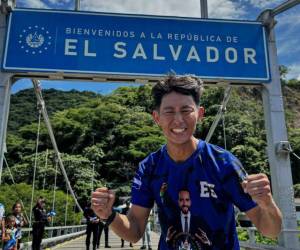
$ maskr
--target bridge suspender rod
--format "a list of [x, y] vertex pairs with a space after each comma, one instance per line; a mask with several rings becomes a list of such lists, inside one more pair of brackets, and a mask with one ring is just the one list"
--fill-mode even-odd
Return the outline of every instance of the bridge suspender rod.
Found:
[[233, 88], [229, 85], [225, 90], [224, 95], [224, 97], [214, 121], [205, 139], [206, 142], [209, 142], [219, 122], [222, 117], [224, 111], [225, 111], [227, 103], [228, 103], [229, 99], [232, 89]]
[[32, 215], [33, 203], [35, 187], [36, 172], [37, 166], [37, 159], [39, 143], [40, 130], [41, 118], [41, 107], [39, 107], [38, 125], [37, 131], [36, 146], [35, 154], [34, 165], [33, 179], [32, 186], [31, 200], [30, 211], [29, 225], [32, 226]]
[[67, 221], [68, 207], [68, 191], [69, 191], [67, 186], [66, 190], [67, 189], [66, 201], [65, 206], [65, 212], [64, 225], [66, 226], [67, 225]]
[[35, 79], [32, 79], [32, 81], [37, 99], [41, 106], [41, 109], [46, 126], [52, 143], [53, 148], [55, 152], [59, 165], [65, 180], [68, 188], [78, 208], [82, 213], [83, 211], [70, 184], [69, 180], [62, 161], [59, 150], [58, 149], [55, 138], [50, 121], [47, 112], [45, 105], [45, 103], [43, 99], [40, 87], [39, 88], [40, 84], [39, 81]]
[[227, 150], [227, 144], [226, 135], [225, 120], [225, 116], [226, 115], [222, 114], [222, 120], [223, 134], [224, 145], [224, 149]]
[[75, 11], [79, 11], [80, 9], [80, 0], [75, 0]]
[[207, 0], [200, 0], [200, 4], [201, 18], [208, 18], [208, 9]]
[[[47, 170], [48, 164], [48, 148], [46, 151], [45, 162], [45, 164], [44, 169]], [[44, 191], [45, 189], [46, 175], [46, 170], [43, 177], [43, 186], [42, 190]]]
[[[57, 177], [58, 167], [58, 163], [56, 159], [55, 164], [55, 176], [54, 181], [53, 194], [52, 209], [53, 213], [55, 210], [56, 194], [57, 182]], [[52, 217], [51, 220], [51, 224], [53, 227], [54, 221], [54, 217]]]

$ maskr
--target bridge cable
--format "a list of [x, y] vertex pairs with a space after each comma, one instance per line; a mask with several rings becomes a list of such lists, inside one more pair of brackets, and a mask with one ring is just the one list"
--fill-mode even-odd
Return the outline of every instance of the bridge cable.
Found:
[[[55, 208], [56, 196], [57, 178], [58, 166], [58, 162], [56, 159], [55, 164], [55, 176], [54, 180], [53, 195], [52, 207], [52, 211], [55, 212]], [[53, 228], [54, 220], [54, 216], [52, 216], [51, 219], [51, 224]]]
[[72, 195], [76, 204], [81, 213], [83, 210], [80, 205], [74, 192], [70, 183], [60, 155], [53, 131], [46, 108], [44, 99], [43, 98], [40, 86], [40, 84], [39, 80], [33, 79], [32, 80], [32, 81], [37, 99], [41, 107], [42, 114], [49, 134], [52, 144], [55, 153], [61, 170], [71, 195]]
[[[46, 149], [45, 162], [45, 164], [44, 169], [47, 170], [48, 164], [48, 149]], [[42, 190], [44, 191], [45, 189], [46, 175], [46, 170], [43, 177], [43, 186]]]
[[289, 146], [284, 149], [284, 150], [293, 155], [295, 156], [293, 157], [296, 157], [299, 161], [300, 159], [300, 158], [294, 151], [291, 146], [290, 144]]
[[[227, 145], [226, 134], [225, 119], [225, 114], [222, 114], [222, 120], [223, 134], [224, 145], [224, 149], [227, 150]], [[225, 106], [225, 110], [224, 113], [226, 111], [226, 107]]]
[[229, 85], [228, 85], [224, 92], [224, 95], [223, 100], [219, 108], [217, 115], [215, 116], [215, 120], [213, 122], [205, 139], [206, 142], [209, 142], [220, 120], [222, 116], [223, 112], [225, 112], [227, 103], [228, 103], [229, 99], [232, 89], [233, 88]]
[[30, 228], [32, 225], [32, 215], [33, 203], [35, 187], [36, 172], [37, 166], [37, 159], [39, 143], [40, 132], [41, 118], [41, 114], [42, 114], [41, 110], [41, 106], [39, 105], [38, 104], [39, 109], [38, 124], [37, 132], [36, 143], [35, 155], [34, 164], [33, 180], [32, 187], [31, 197], [30, 214], [30, 218], [29, 222]]
[[66, 185], [67, 193], [66, 197], [65, 212], [64, 224], [66, 227], [67, 222], [67, 218], [68, 206], [68, 197], [69, 191]]
[[[21, 196], [17, 189], [18, 188], [15, 188], [15, 193], [16, 191], [19, 200], [23, 209], [24, 213], [25, 216], [27, 221], [29, 221], [29, 220], [24, 204], [21, 198]], [[16, 187], [16, 185], [13, 175], [9, 166], [6, 158], [4, 154], [3, 157], [3, 158], [6, 165], [8, 169], [9, 175], [10, 173], [10, 177], [12, 181], [12, 182], [15, 186]]]
[[[226, 132], [225, 121], [225, 117], [226, 107], [224, 107], [223, 110], [224, 113], [222, 113], [222, 121], [223, 135], [224, 145], [224, 149], [227, 150], [227, 145]], [[235, 216], [235, 222], [240, 226], [239, 216], [243, 214], [238, 208], [234, 206]], [[245, 169], [241, 166], [239, 167], [241, 167], [243, 172], [247, 175], [248, 175], [248, 174]]]
[[300, 160], [300, 158], [296, 153], [292, 152], [293, 155], [299, 160]]

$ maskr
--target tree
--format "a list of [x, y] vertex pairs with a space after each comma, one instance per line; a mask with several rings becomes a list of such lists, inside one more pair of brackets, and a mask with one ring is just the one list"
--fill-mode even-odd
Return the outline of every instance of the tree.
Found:
[[[136, 88], [123, 87], [118, 89], [110, 95], [103, 96], [95, 94], [74, 91], [64, 92], [54, 90], [48, 91], [43, 91], [59, 150], [72, 185], [79, 199], [83, 203], [88, 199], [92, 186], [92, 178], [95, 185], [107, 185], [127, 195], [130, 189], [131, 181], [138, 166], [139, 161], [151, 152], [157, 150], [165, 141], [160, 129], [153, 121], [151, 115], [152, 108], [151, 91], [151, 85], [143, 85]], [[210, 142], [224, 147], [226, 142], [228, 150], [232, 151], [241, 160], [246, 170], [250, 173], [264, 172], [269, 174], [268, 160], [265, 153], [266, 139], [263, 115], [262, 102], [259, 90], [242, 87], [235, 87], [232, 92], [224, 117], [225, 128], [220, 121]], [[17, 183], [23, 182], [31, 185], [35, 155], [37, 124], [37, 115], [34, 95], [31, 90], [19, 93], [12, 97], [12, 111], [9, 117], [15, 117], [9, 121], [11, 129], [7, 137], [8, 152], [6, 156]], [[53, 149], [45, 126], [42, 121], [37, 161], [36, 189], [53, 190], [55, 170], [55, 158], [53, 151], [49, 151], [47, 167], [45, 165], [46, 149]], [[289, 139], [295, 153], [300, 154], [299, 136], [300, 122], [299, 124], [300, 110], [299, 85], [287, 82], [283, 87]], [[201, 100], [201, 104], [206, 108], [205, 117], [197, 127], [195, 137], [204, 139], [217, 113], [224, 95], [224, 88], [218, 87], [207, 87]], [[294, 183], [300, 183], [300, 176], [297, 167], [300, 163], [295, 157], [291, 156]], [[65, 182], [59, 170], [58, 177], [58, 190], [65, 190]], [[8, 184], [12, 184], [7, 168], [3, 174], [3, 180]], [[282, 66], [281, 71], [283, 76], [287, 73], [287, 69]], [[15, 116], [26, 115], [19, 122]], [[224, 130], [226, 135], [224, 139]]]
[[[11, 212], [12, 207], [15, 202], [22, 200], [24, 205], [23, 212], [29, 219], [30, 215], [31, 195], [31, 190], [32, 186], [24, 183], [19, 183], [15, 185], [9, 185], [5, 184], [0, 186], [0, 200], [5, 206], [7, 214]], [[71, 196], [67, 196], [66, 193], [61, 190], [56, 190], [55, 209], [56, 215], [54, 218], [54, 225], [60, 226], [64, 226], [65, 219], [66, 205], [67, 207], [67, 225], [75, 225], [80, 223], [82, 217], [82, 213], [75, 213], [73, 208], [75, 204]], [[39, 196], [45, 197], [46, 201], [46, 211], [52, 211], [53, 195], [53, 190], [42, 190], [36, 189], [34, 193], [33, 204], [34, 206]]]
[[289, 71], [288, 67], [287, 67], [284, 65], [279, 65], [279, 67], [280, 79], [282, 84], [286, 84], [286, 75], [287, 75]]

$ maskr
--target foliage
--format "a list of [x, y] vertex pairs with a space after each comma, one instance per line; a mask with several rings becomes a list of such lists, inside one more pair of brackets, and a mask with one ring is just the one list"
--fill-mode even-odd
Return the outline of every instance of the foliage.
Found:
[[[90, 160], [80, 155], [75, 155], [61, 154], [61, 157], [72, 187], [73, 187], [78, 197], [80, 202], [85, 203], [89, 196], [92, 188], [92, 178], [96, 179], [94, 185], [101, 185], [105, 183], [99, 176], [98, 172], [93, 173], [92, 164]], [[53, 190], [55, 180], [56, 164], [56, 158], [53, 151], [45, 152], [38, 153], [36, 160], [37, 163], [35, 185], [36, 189], [44, 189]], [[28, 184], [33, 183], [33, 176], [35, 161], [35, 155], [31, 155], [27, 156], [24, 156], [23, 161], [10, 167], [15, 182], [18, 183], [24, 182]], [[66, 184], [58, 164], [57, 167], [57, 187], [62, 190], [66, 190]], [[5, 168], [3, 174], [3, 181], [8, 184], [12, 184], [11, 177], [7, 168]]]
[[[255, 242], [262, 244], [269, 245], [274, 245], [278, 244], [278, 241], [267, 237], [261, 236], [263, 235], [256, 231], [255, 234]], [[238, 230], [237, 228], [238, 237], [239, 241], [248, 241], [250, 239], [246, 228], [239, 228]]]
[[[8, 133], [16, 133], [18, 129], [24, 125], [34, 123], [38, 118], [38, 113], [37, 104], [35, 96], [33, 89], [26, 89], [18, 92], [11, 97], [10, 113], [11, 113], [8, 126]], [[96, 94], [92, 92], [85, 91], [81, 92], [73, 90], [66, 92], [53, 89], [47, 89], [43, 91], [43, 97], [47, 105], [47, 111], [50, 116], [57, 111], [79, 106], [87, 101], [91, 98], [95, 98]]]
[[295, 197], [300, 198], [300, 184], [295, 184], [294, 187], [294, 193]]
[[[23, 183], [19, 183], [15, 185], [9, 185], [5, 184], [0, 186], [0, 200], [5, 206], [6, 214], [10, 214], [13, 204], [21, 199], [24, 205], [23, 211], [24, 215], [30, 218], [31, 196], [31, 187], [33, 186]], [[57, 214], [53, 220], [53, 225], [64, 225], [65, 221], [65, 217], [66, 209], [67, 207], [67, 215], [66, 217], [67, 221], [66, 225], [73, 225], [80, 224], [82, 213], [74, 213], [74, 202], [71, 196], [67, 196], [64, 192], [60, 190], [56, 190], [56, 200], [54, 210]], [[40, 190], [36, 189], [34, 193], [33, 204], [34, 207], [36, 200], [37, 202], [38, 197], [43, 196], [46, 200], [46, 211], [51, 211], [53, 207], [53, 190]]]
[[278, 241], [267, 237], [265, 237], [260, 233], [256, 231], [255, 233], [256, 241], [257, 242], [262, 244], [271, 245], [278, 245]]
[[300, 128], [294, 128], [296, 129], [290, 128], [289, 131], [289, 140], [291, 145], [292, 151], [293, 149], [293, 154], [291, 154], [290, 159], [292, 168], [292, 172], [294, 181], [294, 183], [299, 183], [300, 185], [300, 173], [299, 169], [300, 163], [300, 159], [295, 156], [294, 154], [296, 154], [299, 158], [300, 156]]
[[285, 84], [288, 82], [284, 79], [286, 79], [286, 75], [287, 75], [289, 70], [288, 67], [287, 67], [284, 65], [279, 65], [279, 70], [281, 81], [281, 82]]
[[[109, 95], [103, 96], [89, 92], [44, 90], [43, 94], [61, 156], [72, 185], [81, 203], [85, 203], [89, 196], [90, 190], [98, 185], [106, 185], [117, 190], [123, 195], [128, 195], [130, 191], [130, 182], [136, 170], [139, 161], [151, 152], [157, 150], [165, 141], [161, 131], [151, 118], [152, 102], [150, 85], [142, 85], [137, 88], [121, 87]], [[247, 172], [252, 173], [263, 172], [269, 175], [269, 165], [265, 151], [266, 141], [261, 95], [258, 88], [235, 87], [233, 90], [223, 118], [224, 124], [220, 121], [210, 142], [225, 147], [231, 151], [241, 160]], [[32, 90], [23, 90], [12, 96], [11, 110], [8, 128], [7, 145], [8, 151], [6, 155], [17, 183], [23, 182], [31, 185], [35, 158], [37, 127], [37, 115], [34, 95]], [[283, 86], [284, 99], [289, 137], [294, 153], [300, 154], [300, 105], [299, 89], [297, 84], [289, 84], [288, 80]], [[48, 162], [46, 166], [45, 162], [47, 149], [52, 149], [52, 145], [45, 126], [42, 120], [38, 147], [36, 185], [37, 189], [53, 189], [55, 170], [55, 157], [52, 150], [48, 151]], [[197, 127], [195, 137], [204, 139], [217, 113], [223, 98], [224, 88], [220, 87], [207, 87], [201, 100], [201, 104], [206, 108], [205, 117]], [[300, 172], [296, 170], [300, 163], [295, 157], [291, 157], [294, 184], [300, 183]], [[65, 190], [65, 183], [60, 170], [57, 177], [58, 189]], [[3, 174], [4, 183], [11, 184], [9, 173], [6, 169]], [[287, 69], [281, 68], [282, 77]]]
[[237, 229], [238, 237], [239, 241], [245, 241], [249, 240], [249, 236], [247, 230], [245, 229]]

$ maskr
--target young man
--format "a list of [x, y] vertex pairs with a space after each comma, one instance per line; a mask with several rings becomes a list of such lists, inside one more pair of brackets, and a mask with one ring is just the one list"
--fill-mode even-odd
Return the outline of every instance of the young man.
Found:
[[[189, 249], [239, 249], [239, 245], [235, 227], [233, 204], [244, 211], [260, 232], [266, 236], [274, 238], [281, 232], [281, 214], [272, 197], [268, 178], [265, 174], [243, 175], [242, 167], [239, 161], [230, 153], [216, 146], [197, 139], [193, 135], [197, 123], [203, 118], [204, 109], [198, 105], [203, 87], [202, 81], [196, 78], [188, 76], [181, 77], [169, 76], [154, 86], [152, 91], [155, 107], [153, 117], [156, 124], [160, 126], [167, 140], [167, 144], [163, 146], [156, 152], [151, 154], [139, 164], [139, 168], [134, 178], [132, 188], [132, 206], [127, 216], [114, 213], [112, 207], [115, 197], [113, 192], [102, 187], [97, 189], [92, 195], [92, 208], [101, 219], [107, 220], [113, 231], [121, 237], [131, 242], [137, 242], [143, 235], [149, 214], [154, 202], [157, 202], [160, 222], [162, 230], [159, 245], [160, 250], [180, 248]], [[170, 228], [175, 221], [181, 218], [177, 216], [180, 211], [178, 199], [179, 190], [188, 190], [190, 202], [189, 209], [191, 216], [199, 218], [191, 223], [198, 223], [199, 232], [196, 236], [187, 233], [187, 244], [180, 245], [178, 241], [181, 237], [173, 235]], [[201, 245], [201, 239], [207, 243]]]

